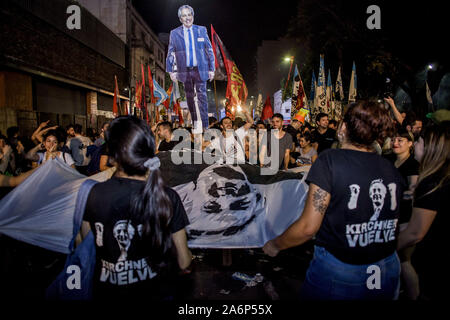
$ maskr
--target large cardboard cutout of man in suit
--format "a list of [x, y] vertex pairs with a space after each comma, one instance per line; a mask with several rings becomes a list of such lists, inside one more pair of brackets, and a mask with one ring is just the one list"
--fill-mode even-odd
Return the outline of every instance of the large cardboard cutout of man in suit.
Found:
[[[166, 60], [166, 69], [174, 83], [178, 80], [184, 83], [187, 102], [191, 115], [195, 131], [200, 132], [200, 123], [203, 129], [208, 128], [208, 107], [206, 83], [207, 80], [213, 80], [215, 71], [215, 60], [212, 46], [207, 33], [207, 29], [203, 26], [194, 25], [194, 10], [189, 5], [183, 5], [178, 10], [178, 16], [182, 25], [170, 32], [170, 36], [167, 59]], [[195, 90], [197, 95], [199, 114], [198, 116], [194, 100]]]

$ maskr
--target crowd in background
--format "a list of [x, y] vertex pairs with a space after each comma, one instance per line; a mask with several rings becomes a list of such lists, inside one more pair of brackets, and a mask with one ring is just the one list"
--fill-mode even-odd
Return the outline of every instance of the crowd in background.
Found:
[[[444, 228], [448, 220], [444, 213], [450, 212], [447, 198], [450, 193], [450, 134], [448, 120], [437, 123], [429, 119], [421, 119], [412, 112], [400, 114], [391, 98], [386, 98], [386, 103], [391, 109], [389, 121], [392, 128], [387, 135], [365, 132], [370, 137], [360, 143], [357, 136], [351, 136], [350, 127], [360, 120], [358, 114], [354, 114], [355, 119], [336, 121], [324, 113], [317, 114], [309, 121], [292, 120], [289, 125], [284, 125], [282, 114], [274, 114], [268, 122], [254, 119], [244, 110], [245, 119], [226, 117], [222, 119], [209, 118], [209, 128], [218, 130], [221, 135], [214, 140], [202, 143], [202, 150], [219, 150], [226, 163], [244, 163], [250, 161], [251, 145], [247, 134], [250, 129], [255, 129], [259, 143], [264, 133], [278, 140], [279, 170], [310, 169], [319, 158], [321, 167], [326, 156], [330, 157], [329, 149], [341, 149], [345, 143], [380, 156], [394, 165], [405, 186], [400, 202], [398, 248], [401, 270], [402, 288], [409, 299], [416, 299], [420, 297], [436, 299], [440, 289], [439, 276], [445, 277], [444, 268], [440, 266], [434, 270], [430, 266], [443, 265], [437, 246], [446, 244]], [[1, 197], [29, 176], [33, 170], [50, 159], [57, 158], [81, 174], [89, 176], [121, 164], [117, 152], [113, 155], [107, 142], [108, 123], [103, 124], [99, 131], [76, 124], [62, 128], [46, 121], [40, 124], [31, 137], [20, 137], [18, 127], [9, 127], [5, 136], [0, 133], [0, 174]], [[149, 144], [155, 153], [173, 150], [180, 141], [173, 141], [173, 131], [181, 127], [178, 122], [162, 121], [150, 128], [156, 139]], [[270, 155], [273, 151], [270, 144], [258, 149], [257, 166], [267, 166], [265, 154]], [[373, 124], [369, 120], [365, 125], [375, 131], [384, 124], [378, 123], [374, 114]], [[317, 170], [312, 169], [311, 179], [321, 182]], [[147, 166], [135, 164], [140, 174], [145, 172]], [[423, 242], [424, 247], [415, 254], [415, 247], [418, 242]], [[179, 205], [177, 196], [171, 195], [170, 202]], [[184, 210], [179, 211], [184, 220]], [[187, 224], [181, 222], [180, 229]], [[352, 171], [341, 173], [351, 175]], [[192, 128], [185, 127], [190, 133]], [[195, 138], [192, 134], [192, 146]]]

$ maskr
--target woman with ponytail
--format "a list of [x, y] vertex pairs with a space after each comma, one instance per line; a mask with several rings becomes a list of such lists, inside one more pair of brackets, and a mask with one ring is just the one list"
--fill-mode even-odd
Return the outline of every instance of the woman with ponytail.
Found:
[[150, 129], [144, 121], [130, 116], [122, 116], [113, 120], [106, 134], [106, 141], [110, 155], [116, 168], [116, 173], [110, 180], [95, 185], [91, 191], [87, 200], [84, 218], [94, 233], [96, 248], [96, 270], [94, 278], [94, 296], [101, 299], [108, 298], [165, 298], [161, 291], [165, 289], [161, 279], [166, 272], [171, 255], [175, 253], [180, 269], [187, 269], [193, 257], [187, 246], [185, 226], [189, 224], [187, 216], [180, 198], [175, 191], [164, 185], [159, 168], [161, 162], [155, 155], [155, 139]]

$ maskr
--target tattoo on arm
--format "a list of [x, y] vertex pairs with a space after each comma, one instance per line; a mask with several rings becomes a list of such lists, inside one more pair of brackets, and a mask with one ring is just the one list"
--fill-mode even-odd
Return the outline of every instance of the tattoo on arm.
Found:
[[328, 206], [328, 204], [326, 200], [327, 192], [319, 188], [318, 188], [314, 191], [313, 196], [313, 206], [316, 211], [323, 215], [325, 212]]

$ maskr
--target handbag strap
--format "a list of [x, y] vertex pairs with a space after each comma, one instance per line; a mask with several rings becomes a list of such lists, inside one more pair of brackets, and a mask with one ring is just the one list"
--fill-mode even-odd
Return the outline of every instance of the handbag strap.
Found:
[[82, 220], [84, 213], [88, 197], [92, 187], [98, 182], [91, 179], [86, 179], [81, 185], [77, 196], [73, 221], [73, 235], [69, 247], [70, 252], [74, 251], [74, 246], [76, 237], [81, 227]]

